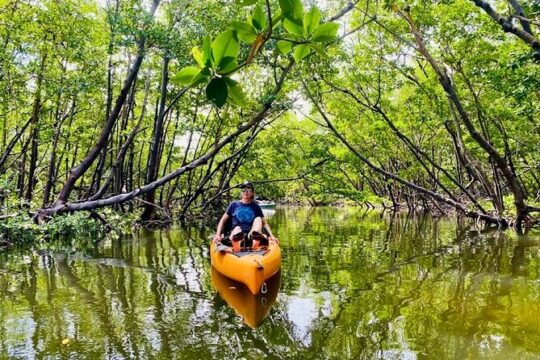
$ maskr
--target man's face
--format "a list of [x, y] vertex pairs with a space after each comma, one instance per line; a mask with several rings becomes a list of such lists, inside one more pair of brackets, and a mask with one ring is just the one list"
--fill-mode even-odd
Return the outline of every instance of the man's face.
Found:
[[253, 192], [253, 190], [249, 188], [243, 188], [241, 189], [242, 195], [242, 199], [251, 199]]

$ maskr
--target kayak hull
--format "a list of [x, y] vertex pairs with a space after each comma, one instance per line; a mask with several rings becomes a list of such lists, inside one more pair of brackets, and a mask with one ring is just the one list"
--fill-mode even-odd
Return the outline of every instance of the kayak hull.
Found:
[[237, 254], [218, 250], [217, 245], [212, 242], [210, 246], [211, 262], [214, 268], [226, 277], [244, 284], [249, 289], [251, 293], [255, 295], [259, 293], [264, 282], [270, 278], [278, 272], [281, 266], [281, 250], [278, 242], [270, 241], [267, 250], [258, 252]]

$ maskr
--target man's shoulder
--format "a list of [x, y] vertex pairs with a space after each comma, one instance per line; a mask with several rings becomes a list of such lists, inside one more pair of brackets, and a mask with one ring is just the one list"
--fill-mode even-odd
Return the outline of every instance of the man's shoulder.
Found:
[[234, 201], [230, 203], [227, 208], [227, 212], [233, 211], [234, 210], [239, 206], [239, 202], [238, 201]]

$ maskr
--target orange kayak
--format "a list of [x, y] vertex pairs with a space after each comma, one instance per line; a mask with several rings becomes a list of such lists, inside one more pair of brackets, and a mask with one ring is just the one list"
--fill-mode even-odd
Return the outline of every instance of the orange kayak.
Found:
[[212, 282], [220, 295], [230, 307], [234, 309], [237, 314], [241, 316], [245, 324], [252, 328], [256, 328], [268, 314], [277, 297], [280, 285], [280, 272], [276, 273], [274, 276], [267, 280], [267, 293], [254, 295], [250, 291], [244, 284], [235, 281], [221, 274], [212, 266]]
[[[250, 252], [236, 252], [234, 253], [224, 250], [225, 246], [221, 245], [219, 247], [212, 241], [210, 245], [211, 262], [215, 269], [225, 276], [231, 279], [239, 282], [245, 284], [252, 294], [256, 294], [260, 292], [265, 282], [279, 271], [281, 264], [281, 250], [279, 244], [271, 240], [269, 245], [261, 250]], [[227, 248], [227, 250], [232, 250], [232, 248]]]

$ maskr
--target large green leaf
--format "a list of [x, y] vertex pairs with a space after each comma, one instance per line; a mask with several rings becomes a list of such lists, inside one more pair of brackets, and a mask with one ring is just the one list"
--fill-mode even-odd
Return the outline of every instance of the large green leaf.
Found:
[[255, 28], [260, 31], [264, 29], [266, 25], [266, 16], [261, 4], [258, 4], [255, 8], [252, 17], [252, 23]]
[[228, 97], [231, 103], [232, 103], [238, 106], [243, 106], [245, 102], [245, 99], [244, 94], [239, 84], [234, 80], [227, 77], [223, 77], [228, 87]]
[[255, 29], [251, 24], [244, 22], [236, 21], [231, 22], [231, 27], [235, 30], [239, 40], [243, 41], [249, 44], [256, 40], [257, 34], [257, 33]]
[[228, 91], [226, 81], [222, 78], [216, 78], [218, 77], [212, 79], [209, 83], [206, 88], [206, 95], [209, 100], [213, 102], [216, 106], [221, 107], [225, 104], [228, 96]]
[[204, 66], [208, 67], [212, 67], [213, 64], [212, 57], [211, 38], [207, 35], [203, 37], [203, 60]]
[[235, 57], [238, 55], [239, 47], [235, 32], [231, 30], [227, 30], [219, 35], [212, 43], [212, 53], [215, 66], [219, 67], [221, 60], [225, 57]]
[[220, 74], [227, 74], [238, 68], [238, 65], [235, 57], [224, 57], [222, 60], [217, 72]]
[[283, 40], [279, 40], [276, 45], [278, 49], [281, 54], [285, 54], [289, 53], [292, 49], [294, 44], [289, 41]]
[[305, 14], [303, 26], [304, 26], [304, 33], [306, 36], [312, 33], [318, 26], [320, 22], [321, 15], [319, 9], [315, 6], [313, 6], [310, 11]]
[[310, 54], [311, 50], [307, 44], [298, 44], [294, 49], [294, 58], [297, 63]]
[[279, 0], [279, 3], [281, 10], [285, 17], [292, 19], [302, 19], [304, 14], [303, 6], [301, 0]]
[[171, 78], [171, 81], [177, 84], [190, 84], [196, 75], [200, 72], [200, 68], [198, 68], [193, 66], [189, 66], [182, 69]]
[[339, 26], [340, 25], [334, 22], [330, 22], [321, 25], [316, 28], [313, 34], [312, 40], [318, 42], [324, 42], [331, 41], [335, 40]]
[[303, 28], [301, 19], [300, 22], [293, 20], [289, 18], [285, 18], [283, 21], [283, 25], [286, 30], [290, 33], [302, 37], [303, 35]]

